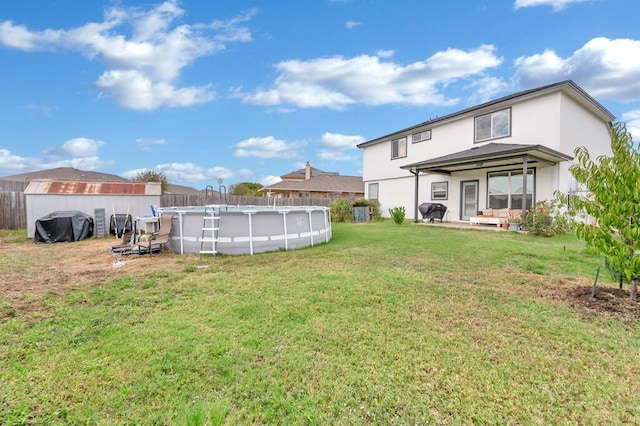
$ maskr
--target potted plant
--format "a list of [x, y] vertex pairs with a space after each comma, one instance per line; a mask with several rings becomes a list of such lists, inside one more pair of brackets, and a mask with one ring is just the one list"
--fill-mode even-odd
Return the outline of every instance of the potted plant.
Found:
[[513, 217], [509, 217], [509, 230], [515, 231], [519, 231], [521, 226], [522, 220], [520, 216], [517, 216]]

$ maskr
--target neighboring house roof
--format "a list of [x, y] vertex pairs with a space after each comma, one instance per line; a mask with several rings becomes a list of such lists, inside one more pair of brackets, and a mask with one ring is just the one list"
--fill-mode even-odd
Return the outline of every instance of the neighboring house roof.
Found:
[[[280, 177], [284, 180], [304, 180], [306, 176], [306, 172], [305, 168], [285, 174]], [[310, 167], [310, 175], [312, 179], [321, 175], [337, 175], [337, 172], [326, 172], [316, 168]]]
[[[91, 171], [85, 171], [69, 167], [56, 168], [25, 173], [0, 178], [0, 180], [20, 182], [30, 182], [37, 179], [48, 179], [54, 181], [98, 182], [130, 182], [132, 181], [117, 175]], [[184, 194], [195, 195], [203, 193], [195, 188], [179, 185], [169, 184], [167, 194]]]
[[402, 169], [417, 171], [441, 173], [449, 173], [492, 166], [519, 165], [523, 164], [523, 156], [526, 155], [528, 164], [543, 162], [548, 164], [572, 160], [573, 157], [551, 149], [542, 145], [507, 144], [499, 143], [489, 143], [485, 145], [474, 147], [470, 149], [427, 160], [401, 166]]
[[501, 104], [511, 104], [542, 95], [558, 91], [563, 91], [603, 120], [611, 123], [616, 117], [597, 101], [571, 80], [568, 80], [560, 82], [519, 92], [491, 101], [456, 112], [444, 116], [429, 120], [407, 128], [362, 143], [356, 146], [362, 148], [382, 142], [386, 141], [396, 135], [409, 132], [415, 129], [429, 127], [458, 119], [464, 116], [476, 113], [482, 110], [495, 107]]
[[69, 167], [63, 167], [57, 168], [29, 172], [10, 176], [2, 177], [1, 180], [14, 181], [19, 181], [28, 182], [37, 179], [48, 179], [66, 181], [89, 181], [93, 182], [97, 181], [108, 182], [130, 182], [129, 180], [116, 175], [91, 171], [84, 171]]
[[364, 185], [362, 177], [354, 176], [343, 176], [336, 174], [324, 174], [302, 181], [283, 181], [263, 188], [263, 191], [292, 191], [315, 192], [357, 193], [364, 193]]
[[136, 183], [128, 181], [126, 182], [103, 182], [61, 181], [45, 179], [36, 179], [31, 181], [25, 190], [25, 194], [38, 194], [43, 195], [47, 194], [70, 195], [161, 195], [161, 184], [158, 182], [148, 182]]
[[191, 187], [173, 184], [168, 184], [168, 188], [166, 192], [164, 193], [169, 194], [179, 194], [196, 195], [203, 194], [203, 191], [195, 189], [196, 188]]

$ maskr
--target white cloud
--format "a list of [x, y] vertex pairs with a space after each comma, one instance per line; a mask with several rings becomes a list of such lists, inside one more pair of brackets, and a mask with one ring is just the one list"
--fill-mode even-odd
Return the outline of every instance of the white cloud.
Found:
[[269, 186], [282, 181], [282, 179], [278, 176], [274, 176], [270, 175], [261, 179], [259, 183], [260, 183], [265, 187]]
[[62, 31], [52, 30], [47, 30], [40, 32], [32, 32], [22, 25], [16, 25], [11, 21], [0, 22], [0, 43], [11, 48], [28, 51], [32, 51], [50, 49], [50, 45], [54, 44], [59, 41], [63, 33]]
[[571, 4], [585, 2], [594, 0], [515, 0], [514, 8], [516, 9], [528, 7], [545, 6], [552, 6], [554, 13], [562, 10]]
[[24, 106], [24, 108], [28, 110], [37, 112], [41, 114], [46, 117], [52, 117], [54, 112], [56, 112], [59, 108], [56, 106], [39, 105], [35, 104], [29, 104]]
[[[66, 147], [59, 148], [54, 158], [48, 160], [44, 160], [36, 158], [19, 156], [6, 149], [0, 149], [0, 171], [3, 174], [16, 174], [23, 173], [35, 170], [40, 170], [63, 167], [71, 167], [84, 170], [92, 171], [112, 166], [115, 162], [102, 160], [97, 156], [93, 155], [89, 156], [85, 155], [91, 150], [84, 150], [72, 144]], [[81, 154], [82, 156], [66, 159], [59, 159], [59, 156], [65, 154], [65, 149], [69, 149], [71, 153], [77, 148], [78, 150], [77, 154]]]
[[62, 146], [62, 151], [66, 154], [71, 156], [80, 157], [95, 157], [99, 148], [105, 145], [105, 142], [91, 139], [87, 138], [80, 137], [66, 141]]
[[317, 157], [322, 160], [335, 161], [356, 161], [357, 157], [350, 155], [347, 151], [357, 149], [356, 145], [365, 141], [365, 138], [359, 135], [346, 135], [335, 133], [325, 132], [322, 137], [321, 143], [324, 148], [318, 152]]
[[253, 94], [247, 95], [243, 95], [243, 101], [249, 103], [259, 105], [267, 105], [290, 104], [303, 108], [324, 107], [325, 106], [336, 109], [340, 109], [347, 105], [356, 103], [356, 100], [335, 91], [327, 90], [320, 86], [307, 84], [299, 82], [276, 81], [277, 88], [265, 91], [258, 91]]
[[328, 148], [331, 148], [339, 150], [356, 149], [356, 145], [357, 145], [365, 141], [365, 137], [358, 135], [346, 135], [335, 133], [325, 132], [322, 137], [322, 145]]
[[554, 51], [548, 50], [540, 54], [517, 58], [515, 62], [516, 71], [515, 78], [519, 85], [525, 87], [532, 87], [567, 79], [572, 79], [593, 96], [597, 98], [611, 99], [623, 102], [630, 102], [640, 100], [640, 48], [640, 41], [629, 39], [611, 39], [600, 37], [591, 40], [567, 58], [562, 58]]
[[201, 167], [193, 163], [170, 163], [168, 164], [160, 164], [156, 166], [156, 170], [163, 172], [167, 177], [169, 181], [176, 181], [199, 182], [207, 179], [207, 175]]
[[350, 20], [346, 22], [345, 27], [350, 30], [358, 26], [362, 25], [362, 22], [354, 21], [353, 21]]
[[206, 27], [208, 27], [217, 31], [215, 38], [216, 41], [227, 43], [232, 42], [249, 42], [253, 40], [252, 34], [249, 28], [238, 25], [249, 21], [257, 14], [258, 10], [254, 8], [246, 12], [241, 14], [236, 17], [231, 19], [228, 21], [223, 21], [217, 20]]
[[393, 50], [380, 50], [376, 52], [376, 55], [380, 58], [384, 58], [384, 59], [393, 57], [395, 53], [395, 51]]
[[97, 156], [91, 156], [89, 157], [78, 157], [66, 160], [62, 160], [60, 161], [43, 163], [40, 169], [45, 169], [63, 167], [70, 167], [82, 170], [94, 171], [97, 170], [112, 166], [115, 162], [111, 160], [106, 161], [102, 160]]
[[635, 142], [640, 142], [640, 108], [639, 110], [635, 110], [623, 113], [621, 121], [625, 121], [627, 129], [631, 134]]
[[485, 76], [474, 81], [465, 88], [471, 89], [473, 93], [466, 102], [473, 105], [486, 102], [495, 99], [496, 95], [509, 89], [508, 85], [502, 78]]
[[95, 87], [110, 94], [122, 105], [128, 108], [142, 110], [152, 110], [163, 106], [178, 107], [183, 107], [207, 102], [216, 96], [209, 91], [209, 87], [194, 87], [176, 88], [171, 84], [162, 81], [156, 82], [149, 79], [144, 75], [134, 70], [123, 71], [115, 70], [104, 73], [95, 83]]
[[7, 174], [18, 174], [24, 171], [35, 170], [39, 168], [40, 161], [34, 158], [23, 157], [12, 154], [9, 150], [0, 148], [0, 171]]
[[131, 179], [135, 177], [140, 173], [151, 171], [163, 173], [167, 178], [170, 183], [175, 181], [198, 182], [206, 180], [207, 177], [200, 166], [192, 163], [170, 163], [166, 164], [160, 164], [153, 168], [140, 168], [126, 171], [121, 174], [125, 177]]
[[[87, 170], [94, 170], [101, 165], [106, 163], [101, 161], [97, 155], [100, 148], [106, 144], [105, 142], [88, 138], [80, 137], [63, 142], [62, 146], [45, 150], [44, 153], [48, 160], [41, 163], [45, 169], [44, 165], [51, 165], [51, 167], [73, 167], [80, 168], [81, 165]], [[63, 160], [59, 158], [67, 156], [74, 158]]]
[[213, 177], [217, 179], [229, 179], [235, 177], [236, 175], [232, 170], [221, 166], [212, 167], [207, 169], [206, 172], [207, 176]]
[[302, 108], [326, 107], [340, 110], [350, 104], [360, 103], [371, 105], [394, 104], [418, 106], [424, 105], [447, 106], [455, 104], [458, 99], [446, 99], [440, 88], [458, 80], [480, 75], [488, 69], [499, 66], [503, 60], [496, 56], [494, 46], [483, 45], [468, 51], [452, 48], [435, 54], [423, 61], [402, 65], [389, 61], [385, 61], [386, 57], [363, 55], [351, 58], [338, 57], [313, 59], [308, 61], [292, 60], [279, 63], [275, 67], [279, 74], [272, 88], [243, 94], [236, 90], [236, 96], [242, 96], [244, 102], [260, 105], [271, 105], [288, 104]]
[[282, 140], [276, 139], [272, 136], [266, 137], [254, 137], [238, 142], [234, 147], [233, 155], [237, 157], [272, 158], [293, 158], [297, 156], [297, 149], [305, 145], [305, 141], [299, 141], [289, 142]]
[[355, 161], [359, 158], [348, 154], [343, 151], [322, 150], [318, 152], [317, 157], [322, 160], [333, 161]]
[[158, 147], [165, 145], [168, 142], [164, 139], [159, 139], [141, 138], [137, 138], [135, 142], [139, 150], [146, 151], [152, 151]]
[[167, 178], [170, 183], [175, 182], [207, 183], [212, 185], [217, 191], [217, 179], [228, 179], [252, 175], [252, 171], [247, 169], [240, 169], [236, 171], [220, 166], [211, 167], [206, 169], [196, 164], [190, 162], [184, 163], [176, 163], [159, 164], [153, 168], [142, 168], [125, 171], [122, 175], [130, 179], [141, 173], [149, 171], [154, 171], [163, 173]]
[[[177, 0], [167, 0], [148, 9], [122, 7], [117, 5], [106, 10], [103, 22], [89, 23], [67, 30], [55, 30], [33, 31], [9, 21], [0, 22], [0, 44], [13, 48], [28, 51], [66, 49], [83, 53], [87, 58], [101, 60], [108, 69], [98, 79], [95, 84], [98, 89], [106, 92], [123, 106], [134, 109], [153, 109], [165, 106], [172, 107], [182, 107], [207, 102], [214, 98], [209, 85], [177, 88], [176, 83], [184, 68], [199, 58], [225, 49], [227, 43], [252, 41], [251, 30], [238, 24], [248, 21], [256, 12], [255, 8], [245, 14], [227, 21], [216, 21], [211, 24], [176, 25], [176, 21], [185, 14]], [[128, 25], [131, 35], [126, 37]]]

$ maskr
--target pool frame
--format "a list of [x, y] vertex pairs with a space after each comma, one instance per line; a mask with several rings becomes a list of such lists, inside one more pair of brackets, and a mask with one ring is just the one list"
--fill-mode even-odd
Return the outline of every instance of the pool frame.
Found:
[[[321, 206], [288, 207], [207, 205], [209, 206], [163, 207], [158, 208], [159, 214], [173, 214], [172, 229], [167, 247], [175, 253], [184, 254], [198, 254], [200, 251], [233, 255], [254, 254], [282, 250], [292, 250], [329, 242], [332, 236], [330, 208]], [[205, 216], [213, 218], [205, 220]], [[203, 227], [210, 230], [203, 231]]]

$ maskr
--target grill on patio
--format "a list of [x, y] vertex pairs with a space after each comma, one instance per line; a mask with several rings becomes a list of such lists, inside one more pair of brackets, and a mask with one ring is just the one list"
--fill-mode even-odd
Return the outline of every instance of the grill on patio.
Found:
[[423, 220], [427, 220], [433, 222], [435, 218], [442, 222], [446, 212], [448, 208], [444, 205], [439, 203], [424, 203], [419, 206], [419, 210], [422, 215]]

